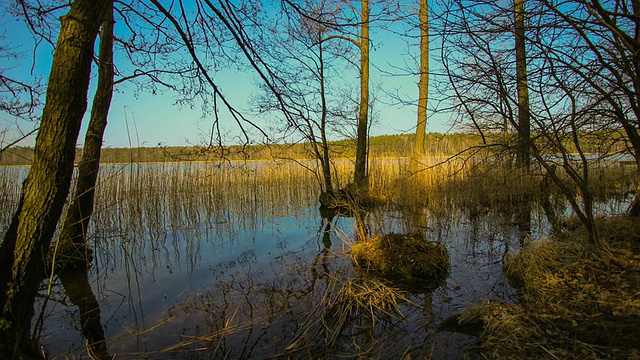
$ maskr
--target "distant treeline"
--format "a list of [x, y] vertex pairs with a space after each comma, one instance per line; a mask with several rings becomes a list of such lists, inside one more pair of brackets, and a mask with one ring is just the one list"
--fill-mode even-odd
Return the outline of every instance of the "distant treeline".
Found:
[[[304, 159], [312, 157], [310, 153], [311, 147], [309, 143], [285, 144], [256, 145], [216, 147], [197, 146], [181, 147], [102, 148], [101, 163], [156, 162], [216, 161], [221, 159], [236, 160], [261, 160], [279, 158]], [[471, 146], [480, 144], [480, 137], [473, 134], [454, 133], [450, 134], [431, 133], [427, 135], [425, 155], [440, 155], [453, 154]], [[410, 134], [374, 136], [370, 138], [370, 154], [375, 157], [395, 157], [410, 156], [413, 147], [414, 135]], [[0, 165], [30, 165], [33, 155], [33, 147], [11, 147], [0, 154]], [[355, 156], [355, 139], [331, 142], [333, 156], [337, 158], [350, 158]], [[76, 152], [76, 163], [80, 160], [82, 153], [82, 148], [78, 148]]]
[[[105, 163], [210, 161], [229, 160], [312, 159], [310, 143], [299, 143], [297, 144], [284, 144], [256, 145], [216, 147], [197, 146], [181, 147], [103, 148], [100, 162]], [[425, 148], [425, 156], [450, 156], [461, 152], [471, 147], [482, 145], [482, 140], [479, 134], [473, 133], [430, 133], [426, 135]], [[406, 157], [411, 156], [414, 139], [414, 134], [391, 135], [374, 136], [369, 139], [371, 157]], [[0, 165], [30, 165], [33, 155], [33, 147], [12, 147], [0, 153]], [[355, 154], [355, 139], [330, 142], [334, 158], [353, 158]], [[597, 152], [599, 146], [582, 146], [586, 152]], [[78, 148], [76, 152], [76, 164], [80, 160], [82, 153], [82, 148]], [[624, 148], [623, 141], [618, 147]], [[491, 136], [487, 141], [491, 143]]]

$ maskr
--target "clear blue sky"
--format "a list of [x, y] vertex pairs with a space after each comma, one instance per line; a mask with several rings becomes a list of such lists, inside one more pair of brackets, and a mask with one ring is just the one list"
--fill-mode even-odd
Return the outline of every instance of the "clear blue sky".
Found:
[[[155, 94], [143, 93], [135, 97], [129, 85], [123, 84], [118, 86], [114, 95], [104, 141], [104, 147], [155, 146], [159, 144], [173, 146], [207, 143], [212, 120], [203, 116], [199, 104], [194, 104], [192, 108], [174, 105], [176, 95], [169, 92]], [[410, 99], [417, 99], [417, 77], [394, 77], [381, 73], [377, 68], [389, 71], [395, 71], [392, 66], [405, 66], [407, 48], [405, 41], [393, 33], [382, 30], [375, 30], [370, 37], [375, 48], [371, 56], [372, 65], [370, 82], [373, 88], [380, 83], [385, 91], [398, 91]], [[52, 47], [41, 43], [33, 64], [32, 50], [34, 42], [24, 24], [7, 15], [3, 10], [1, 29], [5, 35], [4, 42], [12, 44], [14, 49], [19, 49], [23, 56], [19, 62], [4, 62], [1, 67], [6, 74], [23, 79], [31, 77], [30, 70], [34, 64], [33, 76], [47, 77], [51, 61]], [[378, 117], [371, 130], [371, 135], [392, 134], [412, 132], [416, 121], [416, 106], [388, 106], [393, 100], [380, 91], [375, 107]], [[268, 126], [263, 120], [251, 114], [251, 104], [247, 101], [251, 95], [258, 93], [256, 75], [251, 72], [241, 73], [225, 70], [215, 74], [215, 79], [229, 100], [239, 109], [244, 110], [249, 118], [259, 124]], [[4, 136], [3, 144], [16, 137], [15, 128], [17, 123], [25, 130], [33, 129], [33, 124], [21, 122], [6, 114], [0, 112], [0, 130], [4, 128], [14, 129]], [[445, 132], [449, 130], [449, 114], [433, 114], [426, 129], [430, 132]], [[221, 112], [223, 132], [230, 138], [238, 134], [237, 128], [228, 116]], [[86, 125], [89, 121], [85, 118], [78, 143], [82, 144]], [[32, 146], [36, 137], [30, 137], [19, 145]], [[90, 106], [96, 78], [94, 76], [89, 94]], [[436, 57], [431, 56], [431, 65], [435, 67]], [[259, 143], [263, 138], [256, 136], [254, 140]], [[356, 78], [344, 80], [357, 82]]]

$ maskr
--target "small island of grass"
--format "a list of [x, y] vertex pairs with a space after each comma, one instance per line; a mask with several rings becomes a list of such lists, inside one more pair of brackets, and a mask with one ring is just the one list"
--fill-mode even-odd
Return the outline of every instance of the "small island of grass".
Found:
[[381, 237], [377, 237], [370, 240], [353, 245], [351, 251], [353, 258], [362, 268], [379, 272], [388, 277], [410, 280], [423, 280], [432, 279], [447, 273], [449, 266], [449, 255], [445, 246], [440, 243], [427, 241], [421, 234], [388, 234]]

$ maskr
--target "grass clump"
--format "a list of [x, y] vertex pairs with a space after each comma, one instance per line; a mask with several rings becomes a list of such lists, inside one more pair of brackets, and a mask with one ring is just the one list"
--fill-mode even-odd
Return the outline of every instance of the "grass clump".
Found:
[[[287, 348], [285, 356], [290, 356], [296, 353], [301, 357], [315, 358], [321, 357], [330, 357], [334, 350], [341, 346], [351, 346], [363, 357], [370, 357], [376, 344], [379, 333], [379, 324], [383, 326], [403, 317], [399, 307], [400, 303], [409, 301], [403, 292], [398, 289], [375, 280], [358, 278], [342, 280], [332, 277], [323, 297], [310, 312], [305, 322], [296, 334], [294, 339]], [[353, 334], [360, 334], [365, 336], [358, 337]]]
[[557, 237], [526, 244], [522, 251], [505, 259], [505, 272], [517, 287], [521, 297], [521, 304], [513, 305], [489, 303], [482, 312], [483, 329], [480, 334], [484, 354], [490, 358], [640, 358], [640, 252], [640, 225], [637, 219], [618, 217], [599, 220], [598, 225], [603, 246], [588, 245], [583, 232], [577, 231]]
[[421, 234], [388, 234], [381, 237], [377, 237], [369, 241], [356, 244], [352, 246], [351, 253], [355, 261], [363, 268], [381, 272], [387, 276], [410, 280], [416, 279], [421, 280], [435, 278], [447, 273], [449, 265], [449, 256], [446, 247], [439, 243], [427, 241]]

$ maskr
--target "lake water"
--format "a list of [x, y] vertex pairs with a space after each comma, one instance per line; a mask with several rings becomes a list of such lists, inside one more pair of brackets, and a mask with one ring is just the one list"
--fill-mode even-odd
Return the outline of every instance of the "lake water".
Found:
[[[120, 359], [278, 358], [295, 339], [304, 335], [305, 326], [315, 317], [324, 297], [331, 298], [345, 280], [369, 278], [353, 267], [348, 246], [356, 241], [356, 223], [353, 217], [337, 216], [323, 219], [315, 204], [316, 194], [294, 191], [268, 199], [264, 194], [251, 201], [251, 194], [268, 186], [252, 180], [257, 187], [232, 207], [220, 200], [223, 211], [206, 211], [186, 195], [157, 200], [151, 191], [140, 199], [147, 205], [139, 207], [140, 219], [133, 221], [118, 214], [124, 211], [118, 204], [128, 201], [135, 205], [136, 199], [111, 197], [103, 189], [98, 197], [96, 221], [89, 230], [96, 257], [88, 275], [92, 291], [100, 306], [100, 324], [104, 330], [108, 352]], [[484, 213], [471, 215], [468, 211], [456, 210], [444, 216], [426, 212], [410, 213], [390, 207], [375, 210], [365, 215], [366, 232], [372, 236], [390, 233], [423, 232], [429, 240], [443, 243], [450, 252], [450, 271], [446, 280], [436, 288], [412, 289], [399, 304], [401, 315], [373, 323], [354, 313], [331, 350], [324, 347], [327, 338], [306, 339], [307, 346], [287, 355], [293, 358], [346, 357], [400, 358], [404, 355], [442, 359], [476, 358], [476, 338], [460, 334], [434, 332], [437, 325], [444, 319], [470, 305], [490, 301], [517, 302], [516, 294], [504, 276], [502, 267], [505, 254], [518, 250], [525, 235], [536, 238], [544, 234], [547, 226], [537, 210], [532, 209], [524, 221], [516, 225], [511, 214]], [[44, 305], [41, 341], [51, 358], [86, 357], [78, 307], [72, 303], [55, 279], [50, 296]], [[157, 191], [167, 195], [182, 178], [176, 177], [175, 182], [167, 181]], [[211, 204], [218, 197], [202, 192], [196, 198]], [[188, 178], [209, 179], [200, 173], [192, 173]], [[41, 299], [35, 307], [38, 315], [44, 303]], [[247, 205], [252, 211], [235, 211]], [[113, 187], [124, 186], [119, 179]]]
[[[93, 290], [97, 297], [109, 352], [119, 358], [265, 358], [282, 353], [302, 327], [308, 315], [325, 294], [332, 278], [342, 279], [361, 276], [353, 268], [346, 243], [355, 239], [353, 218], [335, 217], [329, 234], [323, 234], [326, 223], [315, 208], [291, 209], [289, 216], [272, 216], [247, 225], [244, 221], [215, 224], [202, 223], [200, 228], [180, 228], [133, 243], [123, 236], [95, 235], [99, 249], [90, 276]], [[396, 358], [411, 350], [420, 355], [431, 354], [437, 358], [458, 358], [463, 354], [473, 354], [474, 338], [452, 333], [434, 333], [434, 329], [442, 320], [467, 306], [488, 300], [515, 301], [515, 293], [502, 274], [502, 260], [506, 252], [517, 250], [524, 234], [519, 228], [505, 224], [504, 218], [488, 215], [472, 220], [461, 211], [452, 222], [426, 221], [429, 239], [445, 243], [450, 252], [451, 271], [446, 283], [432, 291], [408, 294], [409, 301], [399, 305], [404, 319], [393, 319], [387, 324], [379, 324], [357, 336], [346, 332], [334, 355], [354, 356], [354, 343], [380, 358]], [[76, 307], [65, 299], [64, 292], [56, 288], [47, 306], [42, 342], [51, 355], [78, 353], [84, 347]], [[373, 233], [406, 231], [408, 225], [400, 213], [382, 211], [367, 217]]]

